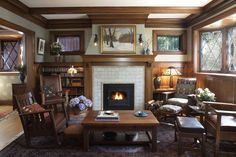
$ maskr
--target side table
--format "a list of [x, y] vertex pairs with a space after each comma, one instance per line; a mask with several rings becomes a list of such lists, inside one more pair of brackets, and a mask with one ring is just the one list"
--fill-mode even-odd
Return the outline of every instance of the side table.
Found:
[[175, 89], [173, 88], [157, 88], [159, 89], [154, 89], [153, 92], [153, 99], [156, 100], [162, 101], [166, 99], [165, 96], [167, 95], [163, 94], [167, 92], [174, 93], [175, 91]]

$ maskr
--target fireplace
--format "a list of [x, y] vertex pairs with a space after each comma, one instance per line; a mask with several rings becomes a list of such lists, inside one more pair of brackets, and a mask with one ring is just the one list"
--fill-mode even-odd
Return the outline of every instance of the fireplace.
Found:
[[134, 110], [134, 84], [103, 84], [103, 109], [106, 110]]

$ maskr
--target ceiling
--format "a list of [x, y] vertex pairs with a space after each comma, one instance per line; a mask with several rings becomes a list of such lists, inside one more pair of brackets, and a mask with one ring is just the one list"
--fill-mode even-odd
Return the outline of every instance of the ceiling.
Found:
[[[167, 10], [161, 13], [162, 14], [156, 13], [149, 14], [148, 13], [147, 18], [178, 18], [183, 19], [187, 17], [191, 14], [191, 11], [189, 12], [186, 10], [191, 7], [191, 9], [199, 9], [199, 8], [204, 6], [213, 0], [85, 0], [33, 0], [18, 0], [30, 8], [45, 8], [52, 7], [50, 8], [61, 7], [186, 7], [184, 12], [186, 12], [185, 14], [182, 9], [179, 13], [177, 9], [176, 12], [169, 13], [169, 10]], [[53, 19], [84, 19], [89, 18], [88, 14], [72, 14], [68, 13], [64, 14], [60, 13], [59, 14], [55, 13], [52, 14], [54, 15], [48, 14], [41, 14], [44, 18], [52, 20]], [[92, 14], [97, 14], [93, 12]]]
[[1, 2], [1, 6], [33, 22], [40, 25], [45, 28], [51, 29], [64, 28], [85, 28], [90, 27], [94, 24], [145, 24], [145, 27], [173, 27], [177, 28], [190, 26], [202, 20], [236, 4], [236, 0], [163, 0], [5, 0]]

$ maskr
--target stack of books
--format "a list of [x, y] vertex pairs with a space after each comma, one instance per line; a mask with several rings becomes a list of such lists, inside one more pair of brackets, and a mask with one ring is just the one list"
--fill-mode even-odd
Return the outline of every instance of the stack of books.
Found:
[[119, 113], [112, 111], [99, 111], [99, 112], [95, 120], [98, 121], [119, 121], [120, 120]]

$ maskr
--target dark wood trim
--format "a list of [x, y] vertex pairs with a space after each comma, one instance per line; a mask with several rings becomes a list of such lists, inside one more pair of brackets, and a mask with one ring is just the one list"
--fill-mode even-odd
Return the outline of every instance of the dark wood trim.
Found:
[[146, 102], [152, 99], [153, 88], [152, 77], [152, 64], [154, 61], [155, 56], [153, 55], [85, 55], [83, 56], [84, 68], [84, 79], [87, 81], [83, 82], [86, 84], [83, 86], [87, 87], [84, 90], [86, 96], [90, 98], [92, 98], [92, 66], [101, 65], [115, 66], [116, 65], [122, 66], [127, 65], [131, 66], [142, 65], [145, 67], [145, 102]]
[[92, 27], [92, 25], [91, 20], [87, 19], [70, 19], [66, 20], [48, 20], [47, 24], [47, 28], [50, 29], [58, 29], [73, 28], [88, 28]]
[[171, 18], [173, 19], [161, 18], [156, 18], [152, 19], [147, 19], [145, 23], [145, 27], [157, 27], [162, 28], [160, 27], [167, 28], [185, 28], [184, 22], [183, 19]]
[[[212, 16], [214, 16], [214, 15], [227, 9], [228, 8], [232, 8], [234, 5], [234, 9], [236, 7], [236, 5], [235, 7], [236, 1], [234, 0], [227, 0], [222, 1], [216, 1], [214, 5], [213, 2], [208, 5], [210, 6], [205, 6], [202, 13], [196, 17], [192, 19], [189, 19], [185, 20], [186, 25], [187, 27], [192, 26], [207, 19]], [[205, 11], [204, 9], [205, 7]], [[207, 21], [209, 21], [208, 19]]]
[[13, 103], [12, 100], [0, 100], [0, 104], [2, 104], [0, 106], [7, 105], [11, 105], [12, 107]]
[[[172, 55], [179, 54], [186, 54], [187, 52], [187, 31], [185, 30], [154, 30], [152, 31], [153, 43], [152, 41], [153, 45], [153, 52], [157, 54], [168, 54]], [[158, 35], [171, 36], [179, 36], [181, 41], [180, 46], [181, 50], [179, 51], [172, 52], [168, 51], [158, 51], [157, 38]]]
[[36, 86], [36, 79], [37, 69], [34, 63], [35, 57], [35, 32], [34, 32], [30, 30], [20, 26], [12, 23], [0, 18], [0, 25], [16, 30], [23, 32], [25, 36], [25, 54], [26, 62], [25, 60], [26, 65], [30, 65], [31, 66], [27, 66], [27, 89], [30, 91], [34, 91]]
[[24, 4], [18, 0], [2, 0], [0, 4], [0, 6], [1, 6], [6, 9], [26, 19], [32, 22], [45, 28], [46, 26], [46, 22], [47, 22], [46, 18], [42, 17], [44, 16], [38, 15], [30, 15], [30, 9]]
[[78, 51], [72, 51], [62, 52], [59, 54], [66, 55], [80, 55], [84, 54], [85, 50], [84, 48], [85, 46], [84, 47], [85, 44], [84, 31], [79, 30], [77, 31], [50, 31], [50, 43], [55, 42], [57, 37], [60, 36], [79, 36], [80, 38], [80, 50]]
[[41, 7], [39, 8], [31, 8], [30, 11], [31, 14], [79, 14], [122, 14], [120, 13], [127, 14], [141, 14], [160, 13], [189, 13], [191, 14], [198, 13], [203, 9], [199, 7], [45, 7]]

